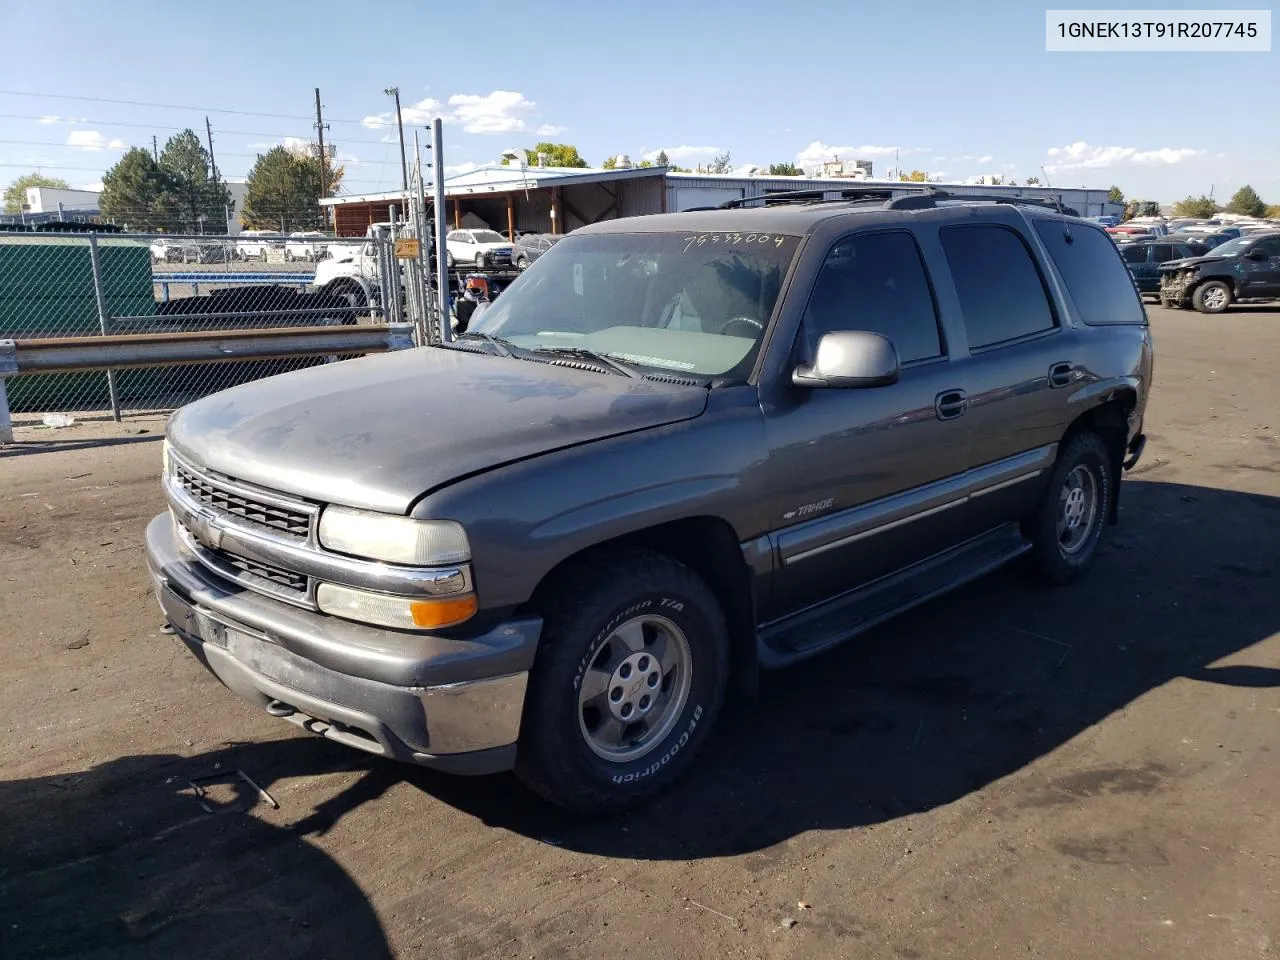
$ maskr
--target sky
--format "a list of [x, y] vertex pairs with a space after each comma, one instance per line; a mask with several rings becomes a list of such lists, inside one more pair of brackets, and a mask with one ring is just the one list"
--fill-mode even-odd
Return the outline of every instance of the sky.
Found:
[[[871, 159], [879, 176], [898, 164], [951, 181], [996, 174], [1019, 179], [1037, 176], [1057, 186], [1121, 187], [1128, 197], [1168, 201], [1207, 192], [1223, 199], [1247, 182], [1269, 203], [1280, 202], [1280, 65], [1276, 53], [1046, 53], [1044, 5], [1018, 0], [915, 2], [688, 0], [682, 3], [488, 2], [279, 0], [252, 4], [158, 3], [138, 0], [0, 0], [0, 35], [7, 39], [0, 81], [0, 184], [36, 169], [80, 187], [91, 186], [129, 148], [212, 123], [215, 155], [224, 177], [244, 177], [258, 152], [314, 138], [314, 88], [319, 87], [330, 140], [345, 170], [345, 194], [372, 193], [400, 186], [399, 151], [386, 87], [399, 86], [411, 151], [414, 128], [426, 144], [430, 117], [443, 115], [446, 172], [464, 170], [543, 140], [573, 143], [592, 166], [620, 152], [637, 161], [664, 149], [672, 162], [691, 167], [727, 150], [734, 166]], [[1264, 9], [1267, 0], [1093, 3], [1094, 9]]]

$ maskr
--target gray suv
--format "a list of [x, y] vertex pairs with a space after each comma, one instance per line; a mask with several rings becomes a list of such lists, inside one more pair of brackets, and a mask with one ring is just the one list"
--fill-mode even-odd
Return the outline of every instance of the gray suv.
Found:
[[841, 202], [790, 202], [616, 220], [584, 227], [556, 244], [457, 341], [290, 373], [237, 387], [181, 408], [169, 422], [163, 483], [170, 509], [147, 527], [148, 562], [164, 614], [194, 655], [232, 691], [306, 730], [375, 754], [465, 774], [513, 769], [535, 791], [577, 812], [617, 812], [663, 789], [694, 763], [730, 690], [752, 696], [759, 672], [810, 657], [1019, 556], [1050, 583], [1068, 584], [1089, 569], [1106, 525], [1116, 522], [1121, 473], [1138, 461], [1153, 348], [1143, 307], [1117, 250], [1100, 227], [1034, 204], [961, 200], [928, 189], [906, 196], [854, 191]]

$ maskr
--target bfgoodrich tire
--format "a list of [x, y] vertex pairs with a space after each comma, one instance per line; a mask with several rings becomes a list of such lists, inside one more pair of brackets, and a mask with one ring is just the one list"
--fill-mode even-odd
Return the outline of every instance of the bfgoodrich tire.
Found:
[[515, 771], [524, 783], [550, 801], [575, 812], [592, 815], [616, 814], [661, 792], [688, 770], [709, 734], [723, 702], [728, 672], [728, 636], [723, 614], [711, 590], [692, 570], [675, 560], [650, 550], [629, 550], [596, 555], [560, 576], [543, 602], [544, 631], [530, 679]]
[[1115, 495], [1116, 476], [1113, 458], [1102, 438], [1094, 432], [1082, 431], [1071, 437], [1061, 450], [1041, 503], [1036, 512], [1023, 527], [1033, 544], [1031, 556], [1034, 569], [1041, 578], [1053, 584], [1068, 584], [1084, 576], [1092, 565]]

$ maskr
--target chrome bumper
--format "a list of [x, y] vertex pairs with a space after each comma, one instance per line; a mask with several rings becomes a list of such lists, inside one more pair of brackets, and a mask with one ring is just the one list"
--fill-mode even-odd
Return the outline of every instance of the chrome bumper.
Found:
[[187, 646], [225, 686], [273, 714], [312, 732], [367, 752], [459, 773], [480, 774], [509, 769], [513, 766], [528, 673], [542, 624], [536, 618], [503, 623], [482, 636], [460, 640], [365, 627], [282, 604], [223, 580], [180, 553], [170, 515], [153, 518], [146, 531], [148, 565], [162, 611]]

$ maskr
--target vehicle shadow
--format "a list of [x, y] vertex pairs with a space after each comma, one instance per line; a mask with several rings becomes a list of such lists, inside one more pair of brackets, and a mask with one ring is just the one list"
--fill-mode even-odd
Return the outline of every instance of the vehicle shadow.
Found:
[[[1090, 576], [1072, 587], [1049, 589], [1029, 583], [1024, 571], [1013, 566], [890, 623], [838, 650], [765, 679], [759, 701], [731, 704], [694, 772], [673, 790], [619, 821], [591, 822], [569, 816], [525, 794], [516, 802], [508, 778], [468, 781], [411, 769], [405, 776], [430, 794], [496, 826], [593, 854], [646, 859], [689, 859], [756, 852], [806, 831], [842, 829], [872, 824], [948, 804], [1027, 765], [1146, 693], [1176, 678], [1245, 687], [1280, 687], [1280, 668], [1215, 663], [1280, 631], [1280, 534], [1280, 498], [1133, 480], [1124, 485], [1121, 524], [1109, 529], [1106, 546]], [[1134, 756], [1128, 769], [1101, 771], [1094, 789], [1155, 789], [1168, 773]]]
[[[323, 833], [343, 815], [393, 785], [397, 778], [362, 776], [297, 823], [282, 826], [269, 822], [269, 803], [235, 773], [240, 769], [268, 793], [284, 778], [367, 768], [369, 761], [322, 740], [293, 738], [270, 743], [237, 745], [191, 757], [167, 755], [128, 756], [103, 763], [82, 774], [0, 782], [0, 955], [16, 958], [331, 957], [390, 958], [393, 954], [378, 918], [360, 887], [338, 864], [307, 839]], [[188, 781], [210, 775], [218, 778], [199, 800]]]

